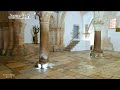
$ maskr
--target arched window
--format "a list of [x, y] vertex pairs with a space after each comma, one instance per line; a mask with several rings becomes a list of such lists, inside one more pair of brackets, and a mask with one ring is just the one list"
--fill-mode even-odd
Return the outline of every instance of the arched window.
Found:
[[112, 19], [110, 19], [110, 21], [109, 24], [110, 22], [109, 27], [111, 29], [115, 29], [116, 27], [116, 18]]

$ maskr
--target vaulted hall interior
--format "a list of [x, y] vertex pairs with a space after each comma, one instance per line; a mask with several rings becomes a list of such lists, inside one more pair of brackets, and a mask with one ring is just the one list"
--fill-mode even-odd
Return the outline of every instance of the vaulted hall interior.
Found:
[[120, 79], [120, 41], [119, 43], [120, 35], [120, 11], [0, 11], [0, 79]]

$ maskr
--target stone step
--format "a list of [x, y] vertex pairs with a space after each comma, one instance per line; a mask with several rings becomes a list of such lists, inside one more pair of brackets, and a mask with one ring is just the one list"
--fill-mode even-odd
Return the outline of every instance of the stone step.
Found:
[[66, 46], [68, 47], [65, 47], [65, 51], [69, 51], [75, 46], [77, 46], [75, 45], [79, 43], [79, 41], [72, 41], [72, 43], [71, 41], [69, 45]]

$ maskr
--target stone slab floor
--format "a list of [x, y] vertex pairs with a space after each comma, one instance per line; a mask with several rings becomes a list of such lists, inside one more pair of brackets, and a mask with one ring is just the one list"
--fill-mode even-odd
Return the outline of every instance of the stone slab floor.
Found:
[[91, 51], [83, 51], [79, 52], [50, 52], [49, 58], [50, 64], [54, 66], [52, 68], [44, 69], [37, 69], [34, 67], [36, 63], [39, 59], [38, 58], [38, 53], [32, 53], [23, 57], [19, 56], [15, 57], [6, 56], [0, 56], [0, 79], [120, 79], [120, 52], [106, 51], [104, 51], [104, 56], [102, 57], [92, 58], [89, 56], [89, 52]]

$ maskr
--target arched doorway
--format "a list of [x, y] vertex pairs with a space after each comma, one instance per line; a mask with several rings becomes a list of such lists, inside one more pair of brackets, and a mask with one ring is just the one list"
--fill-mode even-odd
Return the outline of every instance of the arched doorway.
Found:
[[24, 50], [26, 55], [30, 54], [31, 53], [38, 53], [39, 51], [40, 36], [40, 26], [39, 17], [37, 16], [35, 11], [28, 11], [26, 15], [29, 15], [30, 17], [30, 19], [25, 19], [24, 24], [25, 22], [24, 36], [24, 49], [26, 50]]
[[[63, 42], [65, 49], [69, 44], [70, 46], [71, 41], [72, 42], [74, 43], [75, 42], [74, 46], [73, 44], [73, 47], [70, 49], [74, 51], [78, 50], [80, 43], [79, 44], [80, 38], [81, 38], [80, 33], [83, 29], [81, 28], [83, 28], [82, 25], [82, 20], [81, 13], [77, 11], [66, 11], [68, 12], [63, 12], [63, 14], [61, 16], [61, 27], [64, 28], [63, 33], [64, 31], [63, 38]], [[76, 40], [78, 41], [76, 42], [75, 40]]]
[[[36, 17], [35, 19], [35, 13], [36, 15], [35, 11], [31, 11], [27, 13], [30, 17], [30, 19], [26, 19], [25, 21], [26, 27], [25, 25], [24, 36], [24, 42], [25, 44], [29, 43], [27, 44], [32, 44], [33, 42], [33, 38], [34, 34], [33, 29], [34, 26], [39, 27], [40, 27], [39, 21], [39, 17]], [[38, 34], [38, 44], [40, 41], [40, 37], [39, 39], [40, 35], [40, 32], [39, 34], [40, 31], [36, 34]]]
[[84, 24], [83, 23], [84, 29], [84, 35], [83, 40], [89, 43], [88, 45], [87, 43], [87, 46], [86, 50], [91, 50], [89, 49], [93, 48], [94, 44], [94, 30], [95, 32], [93, 24], [94, 13], [90, 11], [88, 12], [83, 16], [83, 20]]
[[[72, 51], [77, 51], [90, 50], [90, 46], [92, 45], [94, 44], [92, 44], [94, 40], [93, 41], [94, 33], [94, 29], [93, 25], [90, 25], [91, 22], [93, 18], [93, 12], [87, 12], [89, 11], [85, 12], [79, 11], [80, 12], [76, 11], [73, 11], [69, 12], [71, 11], [64, 12], [63, 10], [60, 20], [60, 27], [65, 29], [63, 29], [63, 33], [64, 33], [62, 37], [63, 37], [63, 39], [64, 47], [65, 47], [70, 44], [70, 42], [73, 38], [76, 33], [76, 31], [77, 31], [78, 34], [79, 32], [78, 40], [79, 38], [79, 43], [74, 46], [71, 50]], [[90, 33], [89, 37], [88, 38], [87, 40], [85, 37], [85, 25], [88, 24], [89, 28], [88, 33]], [[75, 32], [75, 28], [79, 28], [80, 29], [76, 30]], [[92, 39], [92, 40], [90, 39], [91, 37]]]

